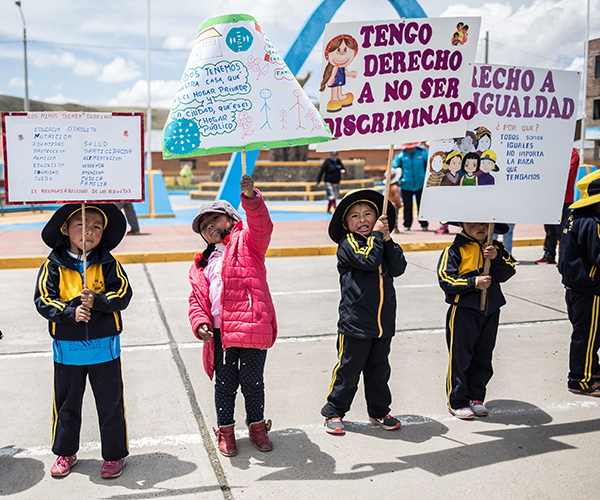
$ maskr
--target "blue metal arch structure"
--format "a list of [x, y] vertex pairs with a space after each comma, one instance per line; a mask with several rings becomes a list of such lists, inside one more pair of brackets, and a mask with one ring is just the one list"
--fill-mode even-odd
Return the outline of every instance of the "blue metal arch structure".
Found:
[[[287, 53], [284, 59], [291, 72], [296, 76], [322, 34], [326, 25], [344, 2], [344, 0], [323, 0], [310, 17]], [[216, 199], [229, 201], [234, 207], [239, 206], [239, 181], [242, 172], [241, 153], [234, 153], [231, 157], [224, 177], [218, 192]], [[417, 0], [388, 0], [401, 18], [423, 18], [427, 16]], [[246, 170], [248, 175], [252, 175], [256, 161], [259, 155], [260, 150], [246, 151]]]

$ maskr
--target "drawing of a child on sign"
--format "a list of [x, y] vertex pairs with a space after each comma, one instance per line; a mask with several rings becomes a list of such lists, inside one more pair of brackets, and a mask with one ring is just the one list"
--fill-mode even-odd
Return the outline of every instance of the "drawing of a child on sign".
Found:
[[354, 97], [352, 93], [343, 94], [342, 90], [346, 82], [346, 77], [357, 78], [357, 71], [346, 71], [347, 66], [354, 60], [358, 51], [358, 45], [355, 39], [349, 35], [345, 34], [334, 37], [326, 46], [325, 55], [327, 61], [319, 91], [323, 92], [327, 86], [331, 89], [331, 98], [327, 105], [327, 112], [336, 112], [352, 104]]
[[[492, 132], [484, 126], [479, 126], [472, 131], [468, 130], [463, 138], [447, 139], [432, 142], [430, 146], [430, 163], [429, 176], [426, 183], [426, 187], [446, 186], [488, 186], [495, 185], [496, 180], [491, 172], [499, 172], [496, 152], [490, 149], [492, 142]], [[444, 159], [442, 168], [440, 168], [440, 157]]]

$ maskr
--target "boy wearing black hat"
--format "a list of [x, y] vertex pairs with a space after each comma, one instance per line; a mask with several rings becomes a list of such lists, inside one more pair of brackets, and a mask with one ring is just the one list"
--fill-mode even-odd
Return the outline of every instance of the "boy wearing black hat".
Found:
[[600, 368], [598, 358], [598, 351], [600, 347], [599, 323], [600, 297], [600, 274], [597, 269], [600, 265], [600, 171], [597, 170], [578, 181], [577, 186], [581, 192], [581, 198], [570, 206], [572, 212], [565, 222], [560, 240], [558, 269], [562, 276], [562, 282], [566, 288], [565, 296], [569, 319], [572, 324], [569, 358], [568, 390], [573, 393], [596, 397], [600, 396]]
[[341, 298], [339, 306], [338, 335], [338, 362], [334, 368], [327, 402], [320, 412], [325, 418], [325, 430], [331, 434], [345, 434], [343, 418], [349, 409], [358, 386], [359, 378], [363, 374], [368, 413], [371, 421], [386, 430], [395, 430], [401, 426], [400, 421], [390, 415], [391, 393], [388, 386], [391, 370], [388, 359], [392, 337], [395, 333], [396, 302], [393, 278], [401, 275], [405, 271], [406, 261], [401, 247], [391, 239], [390, 228], [395, 227], [396, 217], [393, 205], [388, 200], [387, 215], [382, 215], [384, 197], [376, 191], [365, 189], [350, 192], [344, 197], [334, 212], [329, 227], [329, 235], [333, 241], [339, 244], [337, 252], [337, 265], [340, 276]]
[[[114, 204], [86, 204], [84, 227], [81, 204], [67, 204], [57, 210], [42, 231], [42, 239], [52, 250], [38, 275], [34, 299], [37, 310], [49, 323], [49, 333], [53, 339], [54, 391], [52, 430], [52, 450], [58, 457], [50, 471], [53, 477], [65, 477], [77, 462], [83, 397], [88, 376], [94, 395], [99, 418], [103, 463], [100, 474], [104, 478], [120, 477], [128, 450], [120, 355], [121, 311], [128, 307], [132, 294], [127, 276], [119, 263], [109, 252], [121, 242], [126, 230], [125, 217]], [[82, 254], [85, 248], [87, 269], [84, 270]], [[87, 273], [88, 288], [83, 286], [83, 273]]]
[[[488, 416], [488, 411], [484, 404], [487, 384], [493, 375], [492, 356], [498, 330], [500, 307], [506, 303], [500, 285], [515, 274], [515, 266], [512, 258], [498, 241], [486, 246], [488, 223], [454, 223], [449, 224], [461, 226], [462, 230], [455, 238], [453, 243], [443, 251], [438, 264], [438, 277], [440, 286], [445, 293], [449, 307], [446, 319], [446, 337], [449, 353], [449, 363], [446, 383], [448, 408], [450, 413], [460, 419], [472, 419], [476, 416]], [[509, 228], [507, 224], [496, 223], [494, 228], [497, 234], [505, 234]], [[481, 275], [486, 257], [491, 260], [489, 275]], [[485, 289], [487, 293], [484, 309], [480, 307], [481, 293]]]

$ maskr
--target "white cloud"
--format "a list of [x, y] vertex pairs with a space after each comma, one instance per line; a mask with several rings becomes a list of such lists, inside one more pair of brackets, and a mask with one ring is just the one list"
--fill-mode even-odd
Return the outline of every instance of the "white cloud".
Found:
[[188, 40], [180, 35], [174, 35], [167, 37], [163, 43], [163, 48], [171, 50], [191, 49], [192, 45], [192, 41]]
[[14, 77], [9, 80], [8, 85], [11, 88], [23, 88], [24, 86], [24, 78]]
[[78, 60], [74, 66], [73, 71], [74, 75], [85, 77], [98, 75], [102, 69], [102, 65], [92, 59], [88, 59], [84, 60]]
[[74, 97], [68, 97], [64, 96], [60, 91], [59, 93], [53, 96], [51, 96], [41, 99], [45, 102], [56, 104], [60, 104], [71, 103], [77, 104], [80, 102], [78, 98]]
[[142, 73], [138, 66], [130, 59], [126, 60], [122, 57], [118, 56], [110, 63], [105, 66], [98, 77], [98, 81], [105, 83], [116, 83], [134, 80], [142, 75]]
[[[117, 97], [108, 101], [107, 106], [147, 106], [147, 80], [138, 80], [131, 88], [118, 92]], [[170, 109], [179, 83], [179, 81], [175, 80], [166, 81], [164, 80], [151, 81], [152, 108], [165, 108]]]
[[582, 57], [577, 57], [572, 60], [572, 61], [570, 65], [566, 68], [565, 67], [566, 70], [575, 71], [583, 71], [583, 64], [584, 58]]

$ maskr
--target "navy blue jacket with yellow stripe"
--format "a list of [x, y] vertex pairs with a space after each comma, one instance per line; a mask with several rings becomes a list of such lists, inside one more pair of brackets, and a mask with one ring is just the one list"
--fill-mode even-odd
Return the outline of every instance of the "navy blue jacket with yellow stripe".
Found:
[[494, 245], [498, 250], [496, 258], [491, 261], [490, 272], [492, 279], [487, 292], [486, 306], [484, 311], [480, 311], [481, 292], [475, 286], [476, 277], [483, 273], [484, 259], [484, 245], [462, 232], [455, 236], [454, 242], [442, 252], [438, 265], [438, 278], [440, 286], [445, 293], [447, 303], [475, 310], [484, 314], [489, 314], [497, 310], [506, 303], [500, 285], [515, 274], [515, 268], [513, 259], [500, 242], [494, 241]]
[[90, 254], [88, 259], [87, 280], [89, 289], [95, 292], [94, 305], [91, 312], [91, 319], [87, 324], [83, 322], [75, 322], [75, 310], [81, 303], [80, 295], [83, 288], [83, 279], [74, 261], [68, 254], [66, 246], [60, 246], [52, 251], [38, 273], [37, 283], [34, 298], [35, 305], [39, 313], [49, 321], [49, 332], [52, 337], [59, 340], [86, 340], [117, 335], [122, 331], [121, 311], [127, 307], [132, 297], [132, 291], [125, 271], [105, 247], [97, 247]]
[[390, 338], [395, 334], [396, 306], [395, 290], [393, 284], [393, 278], [405, 273], [406, 262], [402, 248], [392, 240], [384, 241], [382, 233], [374, 231], [366, 238], [358, 233], [349, 233], [340, 241], [337, 252], [337, 265], [340, 276], [341, 297], [339, 308], [338, 333], [359, 339]]
[[560, 241], [558, 269], [562, 276], [562, 283], [567, 287], [576, 291], [600, 296], [600, 255], [600, 213], [590, 207], [583, 207], [574, 210], [565, 222]]

